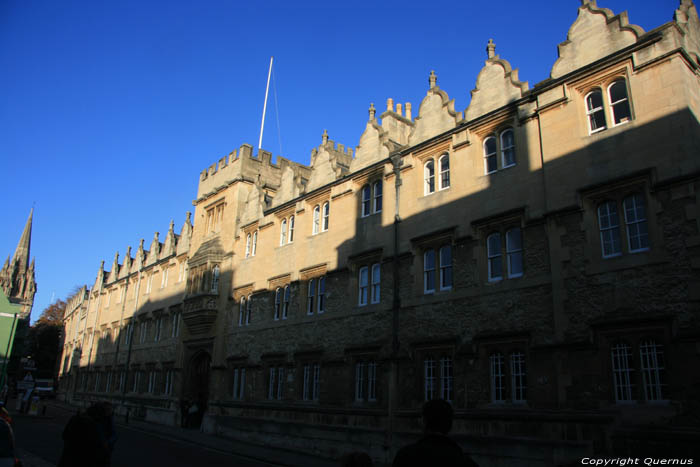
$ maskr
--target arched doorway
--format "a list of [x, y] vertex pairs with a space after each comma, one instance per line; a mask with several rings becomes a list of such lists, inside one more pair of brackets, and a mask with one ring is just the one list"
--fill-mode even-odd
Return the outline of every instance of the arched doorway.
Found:
[[201, 351], [193, 356], [190, 365], [188, 391], [188, 398], [197, 405], [197, 411], [188, 416], [188, 426], [193, 427], [199, 427], [203, 416], [207, 408], [209, 393], [209, 385], [211, 361], [211, 357], [207, 351]]

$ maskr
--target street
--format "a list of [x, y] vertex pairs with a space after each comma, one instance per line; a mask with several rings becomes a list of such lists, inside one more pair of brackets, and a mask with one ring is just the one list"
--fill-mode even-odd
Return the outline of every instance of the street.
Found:
[[[195, 443], [170, 438], [164, 435], [117, 423], [118, 440], [112, 458], [112, 467], [133, 467], [159, 465], [178, 466], [191, 466], [195, 465], [260, 467], [277, 465], [227, 453], [223, 450], [208, 448]], [[35, 417], [14, 414], [16, 445], [25, 467], [48, 467], [57, 465], [62, 449], [62, 431], [73, 412], [54, 406], [48, 406], [47, 417]]]

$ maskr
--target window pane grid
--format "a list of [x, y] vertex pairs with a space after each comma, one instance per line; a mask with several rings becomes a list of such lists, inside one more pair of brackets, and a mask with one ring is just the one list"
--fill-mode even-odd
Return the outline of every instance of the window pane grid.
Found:
[[382, 190], [383, 190], [381, 181], [374, 183], [374, 212], [376, 213], [381, 212], [382, 208]]
[[440, 290], [446, 290], [451, 289], [452, 285], [452, 263], [451, 246], [447, 245], [440, 248]]
[[376, 362], [372, 361], [373, 362], [368, 362], [367, 367], [367, 399], [370, 401], [376, 401]]
[[620, 343], [613, 346], [611, 354], [612, 358], [613, 380], [614, 380], [615, 398], [617, 402], [627, 402], [632, 401], [631, 364], [632, 355], [630, 346], [624, 343]]
[[499, 233], [492, 233], [487, 239], [488, 272], [489, 281], [502, 280], [502, 273], [501, 242]]
[[372, 265], [371, 276], [372, 285], [371, 292], [371, 303], [380, 303], [380, 288], [381, 272], [379, 263]]
[[526, 399], [526, 380], [525, 359], [525, 355], [520, 352], [515, 352], [511, 354], [511, 377], [512, 397], [514, 402], [524, 402]]
[[492, 173], [497, 171], [497, 155], [496, 157], [497, 150], [496, 137], [490, 137], [485, 140], [484, 145], [485, 171], [486, 174]]
[[523, 261], [522, 234], [520, 228], [517, 227], [506, 231], [506, 248], [508, 264], [508, 274], [509, 278], [520, 277], [523, 273]]
[[513, 131], [509, 129], [501, 133], [501, 142], [502, 164], [503, 168], [509, 167], [515, 165], [515, 146], [514, 142]]
[[450, 174], [449, 159], [449, 155], [444, 155], [439, 159], [440, 175], [440, 189], [445, 189], [450, 187]]
[[429, 194], [435, 192], [435, 173], [434, 164], [432, 160], [426, 163], [424, 167], [424, 175], [425, 183], [424, 194]]
[[602, 204], [598, 207], [598, 213], [603, 257], [609, 257], [616, 256], [621, 254], [621, 249], [619, 227], [619, 220], [617, 210], [617, 204], [613, 201], [609, 201]]
[[278, 287], [276, 290], [275, 295], [274, 316], [274, 320], [279, 320], [280, 315], [281, 301], [281, 288]]
[[453, 365], [452, 358], [448, 357], [443, 357], [440, 361], [441, 397], [444, 400], [448, 401], [452, 401], [453, 391]]
[[663, 373], [664, 371], [663, 346], [657, 344], [652, 340], [645, 340], [640, 345], [641, 368], [646, 401], [659, 401], [663, 400]]
[[492, 402], [505, 402], [504, 394], [505, 390], [504, 385], [504, 361], [503, 354], [497, 353], [490, 356], [491, 382], [491, 396]]
[[635, 194], [626, 198], [623, 203], [628, 240], [628, 244], [630, 252], [644, 251], [648, 249], [649, 245], [645, 204], [643, 197], [639, 194]]
[[435, 290], [435, 250], [431, 249], [424, 252], [424, 293], [433, 293]]
[[435, 398], [435, 367], [436, 363], [434, 359], [429, 358], [424, 361], [424, 393], [426, 401], [431, 400]]
[[365, 185], [362, 189], [362, 217], [366, 217], [366, 216], [370, 215], [371, 189], [369, 185]]
[[589, 128], [591, 134], [606, 129], [605, 113], [603, 107], [603, 102], [602, 93], [599, 89], [586, 96], [587, 113], [589, 121]]
[[631, 116], [625, 81], [623, 80], [619, 80], [612, 84], [609, 89], [610, 106], [612, 110], [614, 125], [617, 125], [629, 121]]
[[355, 401], [363, 401], [365, 396], [363, 391], [364, 389], [364, 384], [365, 362], [358, 362], [356, 365], [355, 379], [356, 383], [355, 388]]

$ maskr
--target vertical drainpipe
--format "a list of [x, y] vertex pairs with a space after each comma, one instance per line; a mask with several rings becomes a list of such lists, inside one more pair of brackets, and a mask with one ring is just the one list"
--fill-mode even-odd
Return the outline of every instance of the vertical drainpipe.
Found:
[[392, 160], [395, 183], [395, 207], [393, 227], [393, 289], [392, 312], [392, 343], [388, 406], [388, 415], [387, 454], [389, 457], [386, 462], [391, 462], [394, 453], [393, 440], [393, 436], [395, 428], [395, 423], [396, 409], [398, 405], [398, 391], [399, 387], [398, 374], [399, 340], [399, 312], [401, 307], [400, 294], [399, 234], [399, 225], [401, 221], [399, 205], [400, 199], [400, 187], [402, 183], [400, 176], [400, 170], [402, 159], [397, 154]]

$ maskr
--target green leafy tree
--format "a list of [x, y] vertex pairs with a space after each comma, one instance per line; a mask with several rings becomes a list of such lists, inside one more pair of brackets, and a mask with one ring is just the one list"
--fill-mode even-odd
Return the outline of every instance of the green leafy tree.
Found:
[[60, 358], [61, 352], [63, 329], [63, 317], [66, 307], [66, 302], [61, 300], [57, 300], [43, 311], [40, 317], [28, 331], [27, 340], [29, 354], [36, 363], [37, 370], [36, 377], [43, 378], [55, 378], [58, 359]]

